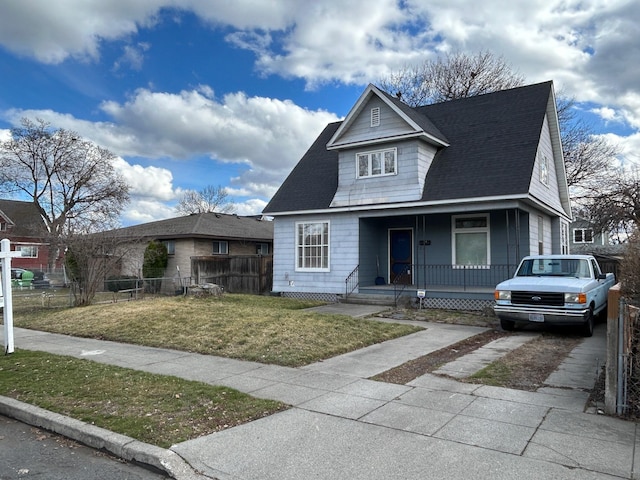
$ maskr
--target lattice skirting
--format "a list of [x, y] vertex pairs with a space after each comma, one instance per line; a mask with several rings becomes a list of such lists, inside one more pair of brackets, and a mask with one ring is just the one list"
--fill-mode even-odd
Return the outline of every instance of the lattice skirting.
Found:
[[[428, 308], [454, 310], [477, 311], [482, 311], [488, 308], [491, 310], [495, 302], [491, 300], [456, 298], [424, 298], [422, 308]], [[300, 292], [280, 292], [280, 297], [315, 300], [332, 303], [338, 302], [340, 295], [336, 294], [328, 293]], [[417, 308], [419, 307], [418, 299], [414, 297], [410, 297], [410, 306]], [[367, 303], [364, 295], [359, 297], [358, 302]], [[399, 300], [399, 304], [403, 304], [402, 297]], [[408, 306], [405, 302], [405, 306]]]
[[481, 311], [487, 308], [493, 308], [494, 302], [490, 300], [476, 299], [452, 298], [425, 298], [423, 301], [423, 308], [429, 308], [453, 310]]
[[279, 294], [283, 297], [289, 298], [304, 299], [321, 301], [325, 302], [334, 303], [338, 302], [338, 294], [326, 293], [300, 292], [282, 292]]

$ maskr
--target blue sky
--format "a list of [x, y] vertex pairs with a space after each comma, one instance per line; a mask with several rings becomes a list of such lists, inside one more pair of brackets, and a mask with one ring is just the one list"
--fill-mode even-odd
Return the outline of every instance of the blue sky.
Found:
[[174, 216], [174, 206], [186, 189], [200, 190], [208, 185], [227, 187], [239, 214], [258, 214], [303, 153], [327, 123], [343, 118], [368, 84], [404, 66], [418, 64], [447, 52], [488, 50], [501, 57], [531, 83], [554, 79], [557, 91], [576, 98], [580, 115], [619, 147], [625, 162], [635, 166], [640, 160], [640, 6], [632, 0], [533, 0], [526, 2], [483, 1], [482, 8], [470, 0], [326, 0], [322, 1], [286, 0], [126, 0], [105, 2], [101, 0], [2, 0], [0, 8], [0, 140], [24, 117], [42, 118], [56, 127], [71, 129], [117, 154], [116, 167], [131, 185], [132, 199], [120, 218], [124, 226]]

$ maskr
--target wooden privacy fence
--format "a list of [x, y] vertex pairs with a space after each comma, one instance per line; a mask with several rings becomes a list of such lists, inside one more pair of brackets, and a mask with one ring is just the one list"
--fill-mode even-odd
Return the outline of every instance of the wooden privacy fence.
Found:
[[191, 258], [191, 264], [192, 280], [196, 283], [214, 283], [224, 287], [225, 291], [232, 293], [268, 294], [272, 289], [273, 271], [273, 255], [238, 255], [236, 256], [200, 256]]

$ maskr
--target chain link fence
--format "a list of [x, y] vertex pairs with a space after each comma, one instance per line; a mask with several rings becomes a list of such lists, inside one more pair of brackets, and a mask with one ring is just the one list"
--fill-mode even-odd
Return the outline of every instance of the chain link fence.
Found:
[[[93, 303], [110, 303], [140, 299], [150, 296], [172, 296], [185, 294], [187, 288], [191, 283], [191, 277], [169, 277], [149, 278], [125, 277], [109, 278], [102, 283], [95, 296]], [[57, 308], [74, 306], [75, 295], [78, 291], [78, 284], [68, 281], [64, 283], [55, 281], [44, 286], [17, 286], [12, 289], [12, 294], [14, 311], [28, 311], [35, 308]]]

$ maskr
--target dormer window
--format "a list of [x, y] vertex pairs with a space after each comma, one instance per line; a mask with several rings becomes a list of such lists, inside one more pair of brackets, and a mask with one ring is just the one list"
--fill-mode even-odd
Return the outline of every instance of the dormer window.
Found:
[[395, 175], [397, 172], [397, 153], [395, 148], [391, 149], [381, 150], [369, 152], [364, 152], [356, 154], [357, 162], [357, 178], [364, 178], [376, 176]]
[[371, 114], [370, 123], [371, 127], [376, 127], [380, 125], [380, 109], [379, 107], [375, 107], [371, 109]]

